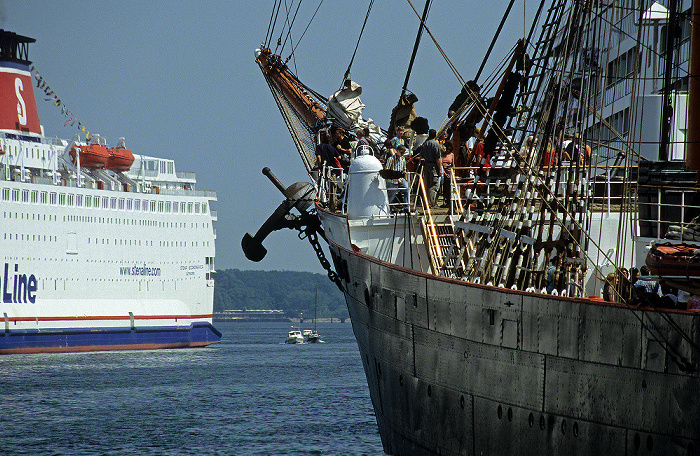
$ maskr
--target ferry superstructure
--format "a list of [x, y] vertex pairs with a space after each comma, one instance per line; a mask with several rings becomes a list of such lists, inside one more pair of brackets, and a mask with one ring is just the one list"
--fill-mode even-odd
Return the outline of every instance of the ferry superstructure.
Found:
[[[212, 326], [216, 211], [209, 204], [217, 199], [214, 192], [195, 190], [196, 181], [194, 173], [177, 172], [173, 160], [135, 154], [129, 169], [113, 170], [93, 165], [81, 166], [79, 153], [90, 145], [75, 138], [71, 141], [44, 137], [37, 113], [28, 50], [31, 38], [0, 30], [0, 153], [0, 199], [2, 206], [0, 245], [0, 317], [4, 327], [0, 337], [0, 354], [18, 353], [167, 348], [203, 346], [219, 341], [221, 334]], [[105, 140], [94, 136], [91, 144], [104, 144]]]

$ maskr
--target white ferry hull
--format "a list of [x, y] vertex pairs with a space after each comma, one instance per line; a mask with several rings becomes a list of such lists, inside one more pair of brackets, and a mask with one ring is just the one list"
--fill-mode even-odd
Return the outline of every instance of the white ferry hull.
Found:
[[[77, 136], [72, 142], [44, 137], [37, 113], [33, 85], [44, 91], [47, 85], [30, 64], [27, 47], [34, 39], [0, 30], [0, 188], [0, 354], [189, 347], [205, 346], [220, 340], [221, 334], [212, 326], [215, 240], [215, 213], [208, 204], [217, 199], [213, 192], [196, 191], [194, 173], [176, 173], [174, 160], [138, 155], [123, 163], [117, 172], [93, 165], [81, 167], [79, 154], [69, 152], [88, 146]], [[105, 140], [93, 134], [90, 146], [105, 148]], [[125, 150], [123, 137], [114, 151]]]

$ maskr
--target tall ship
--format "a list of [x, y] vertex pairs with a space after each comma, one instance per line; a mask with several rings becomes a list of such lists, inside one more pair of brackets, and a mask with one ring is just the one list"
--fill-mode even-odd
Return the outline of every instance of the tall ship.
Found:
[[[309, 181], [284, 186], [268, 168], [263, 171], [286, 197], [255, 235], [246, 234], [241, 244], [248, 258], [258, 262], [265, 256], [264, 239], [273, 231], [289, 227], [310, 241], [323, 267], [346, 297], [385, 453], [395, 455], [543, 455], [639, 454], [694, 455], [700, 451], [700, 219], [700, 124], [700, 4], [685, 0], [596, 2], [555, 0], [538, 2], [531, 29], [518, 40], [493, 74], [463, 77], [445, 55], [463, 90], [444, 103], [446, 117], [439, 126], [420, 116], [415, 104], [421, 87], [407, 90], [413, 59], [386, 130], [362, 118], [361, 87], [345, 73], [346, 83], [328, 99], [303, 84], [265, 42], [254, 54], [309, 174]], [[417, 45], [430, 10], [430, 0], [416, 16]], [[327, 244], [332, 259], [325, 258], [322, 242]]]
[[204, 346], [220, 341], [221, 333], [212, 326], [214, 254], [216, 212], [209, 205], [217, 199], [214, 192], [196, 190], [195, 173], [176, 171], [174, 160], [133, 154], [122, 137], [111, 145], [97, 135], [69, 140], [45, 137], [39, 120], [33, 87], [43, 85], [29, 59], [29, 45], [36, 40], [0, 29], [0, 199], [2, 203], [2, 219], [0, 279], [0, 318], [4, 329], [0, 335], [0, 354], [190, 347]]

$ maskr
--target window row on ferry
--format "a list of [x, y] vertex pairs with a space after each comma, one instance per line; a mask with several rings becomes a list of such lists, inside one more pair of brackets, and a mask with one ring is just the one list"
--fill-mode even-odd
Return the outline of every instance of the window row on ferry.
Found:
[[71, 194], [23, 189], [2, 188], [2, 200], [7, 201], [75, 207], [96, 208], [120, 210], [165, 213], [200, 214], [209, 213], [208, 202], [190, 202], [160, 201], [123, 198], [77, 194]]

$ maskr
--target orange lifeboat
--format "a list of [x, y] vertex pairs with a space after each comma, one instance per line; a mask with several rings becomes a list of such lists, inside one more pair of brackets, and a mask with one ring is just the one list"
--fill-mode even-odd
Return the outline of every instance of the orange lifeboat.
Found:
[[110, 170], [117, 172], [129, 171], [134, 161], [134, 157], [132, 151], [123, 147], [119, 146], [115, 148], [107, 149], [109, 155], [104, 168]]
[[107, 148], [103, 145], [99, 144], [91, 144], [89, 145], [72, 146], [69, 153], [73, 160], [73, 163], [77, 165], [76, 154], [79, 154], [80, 162], [80, 166], [86, 168], [104, 168], [107, 161], [110, 155]]
[[700, 250], [696, 245], [680, 244], [657, 244], [652, 247], [646, 258], [646, 264], [652, 273], [661, 276], [685, 276], [689, 278], [696, 278], [700, 277]]

